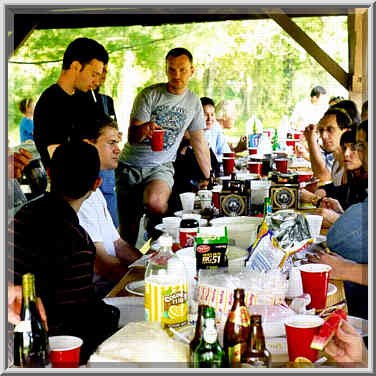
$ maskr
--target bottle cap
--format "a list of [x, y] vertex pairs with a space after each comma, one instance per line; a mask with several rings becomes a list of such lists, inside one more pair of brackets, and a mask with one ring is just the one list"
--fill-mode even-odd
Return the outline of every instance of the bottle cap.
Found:
[[172, 237], [166, 234], [160, 236], [159, 241], [160, 246], [172, 246], [173, 242]]

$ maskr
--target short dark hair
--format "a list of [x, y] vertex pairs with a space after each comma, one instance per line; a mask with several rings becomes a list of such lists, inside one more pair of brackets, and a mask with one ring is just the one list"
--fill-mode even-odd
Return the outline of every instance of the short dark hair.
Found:
[[115, 129], [118, 130], [118, 126], [117, 122], [110, 117], [104, 114], [102, 116], [94, 120], [88, 124], [88, 123], [83, 127], [82, 132], [80, 136], [81, 141], [82, 140], [86, 138], [90, 140], [91, 142], [96, 143], [98, 139], [101, 135], [103, 133], [103, 129], [107, 127], [110, 127]]
[[356, 131], [357, 130], [353, 129], [345, 132], [341, 135], [340, 144], [342, 148], [346, 143], [350, 143], [355, 144], [356, 142]]
[[334, 105], [344, 100], [344, 97], [340, 96], [332, 96], [329, 101], [328, 103], [329, 105], [333, 102], [335, 103], [332, 105]]
[[323, 118], [330, 115], [335, 115], [336, 117], [336, 121], [340, 129], [352, 128], [352, 120], [351, 118], [345, 109], [341, 108], [337, 108], [336, 105], [335, 106], [331, 106], [325, 113], [323, 117]]
[[19, 108], [22, 114], [25, 114], [27, 110], [27, 109], [33, 102], [33, 98], [24, 98], [19, 104]]
[[166, 57], [166, 61], [167, 61], [169, 57], [177, 57], [182, 55], [186, 55], [189, 59], [190, 63], [194, 62], [193, 61], [193, 57], [192, 55], [187, 49], [183, 48], [174, 48], [167, 53]]
[[95, 146], [83, 141], [75, 140], [70, 142], [64, 143], [58, 146], [54, 152], [52, 157], [50, 166], [51, 188], [52, 193], [60, 194], [73, 199], [79, 199], [93, 189], [95, 181], [98, 177], [100, 169], [100, 161], [98, 152]]
[[368, 141], [368, 120], [365, 120], [361, 122], [357, 127], [357, 131], [360, 131], [361, 130], [365, 132], [366, 136], [366, 140]]
[[89, 38], [77, 38], [69, 44], [64, 54], [63, 61], [63, 65], [62, 69], [67, 70], [69, 69], [73, 61], [78, 61], [83, 67], [93, 59], [97, 59], [107, 65], [109, 59], [108, 54], [104, 47], [101, 44], [94, 40]]
[[313, 96], [320, 97], [320, 95], [325, 95], [327, 93], [325, 89], [321, 86], [316, 86], [311, 90], [310, 97], [315, 97]]
[[200, 99], [202, 106], [209, 105], [213, 105], [211, 106], [215, 107], [215, 103], [214, 102], [211, 98], [207, 97], [201, 97]]
[[352, 120], [353, 126], [356, 127], [360, 122], [360, 116], [356, 103], [351, 100], [343, 100], [332, 106], [332, 108], [341, 108], [345, 110]]

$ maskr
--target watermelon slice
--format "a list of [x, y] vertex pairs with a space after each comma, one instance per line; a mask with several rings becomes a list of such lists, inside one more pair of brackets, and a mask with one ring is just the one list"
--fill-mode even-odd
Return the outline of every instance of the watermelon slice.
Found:
[[322, 351], [335, 334], [336, 331], [340, 325], [342, 321], [347, 319], [347, 315], [345, 311], [341, 309], [332, 312], [321, 327], [318, 334], [314, 336], [310, 346], [313, 350], [314, 349]]

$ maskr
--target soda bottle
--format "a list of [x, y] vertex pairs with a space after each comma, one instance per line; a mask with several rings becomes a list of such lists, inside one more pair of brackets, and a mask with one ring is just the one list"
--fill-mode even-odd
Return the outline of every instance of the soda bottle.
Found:
[[204, 315], [203, 332], [199, 344], [194, 351], [193, 359], [195, 368], [219, 368], [224, 367], [225, 363], [225, 355], [223, 350], [218, 341], [217, 331], [216, 326], [216, 320], [214, 308], [208, 306], [203, 309], [204, 312], [203, 317]]
[[174, 328], [181, 327], [187, 324], [188, 320], [188, 284], [185, 267], [183, 261], [172, 252], [172, 237], [168, 235], [163, 235], [159, 238], [160, 250], [153, 255], [149, 260], [145, 273], [145, 321], [156, 321], [160, 322], [163, 328]]
[[265, 339], [261, 323], [262, 323], [261, 315], [251, 315], [250, 322], [250, 332], [247, 349], [241, 358], [241, 367], [260, 368], [270, 368], [271, 364], [271, 356], [270, 352], [266, 349], [265, 344]]
[[241, 355], [245, 352], [250, 329], [250, 320], [247, 308], [244, 301], [244, 295], [245, 297], [244, 289], [240, 288], [234, 290], [234, 302], [224, 327], [224, 336], [223, 340], [225, 353], [226, 365], [232, 367], [238, 367], [241, 361]]
[[49, 362], [49, 344], [48, 337], [36, 305], [35, 278], [33, 274], [27, 273], [22, 276], [22, 299], [21, 322], [14, 327], [14, 363], [16, 366], [28, 368], [38, 368], [45, 367]]
[[195, 334], [189, 345], [190, 347], [190, 359], [193, 365], [194, 361], [194, 352], [196, 348], [199, 344], [203, 333], [204, 313], [204, 308], [208, 306], [200, 304], [198, 309], [198, 313], [195, 330]]

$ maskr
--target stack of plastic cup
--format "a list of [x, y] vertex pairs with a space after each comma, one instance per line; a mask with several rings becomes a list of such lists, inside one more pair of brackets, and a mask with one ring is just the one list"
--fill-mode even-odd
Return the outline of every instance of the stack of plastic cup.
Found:
[[300, 296], [303, 294], [303, 288], [301, 275], [300, 271], [298, 267], [292, 267], [290, 270], [289, 274], [289, 278], [288, 289], [286, 296], [290, 298], [292, 298]]

